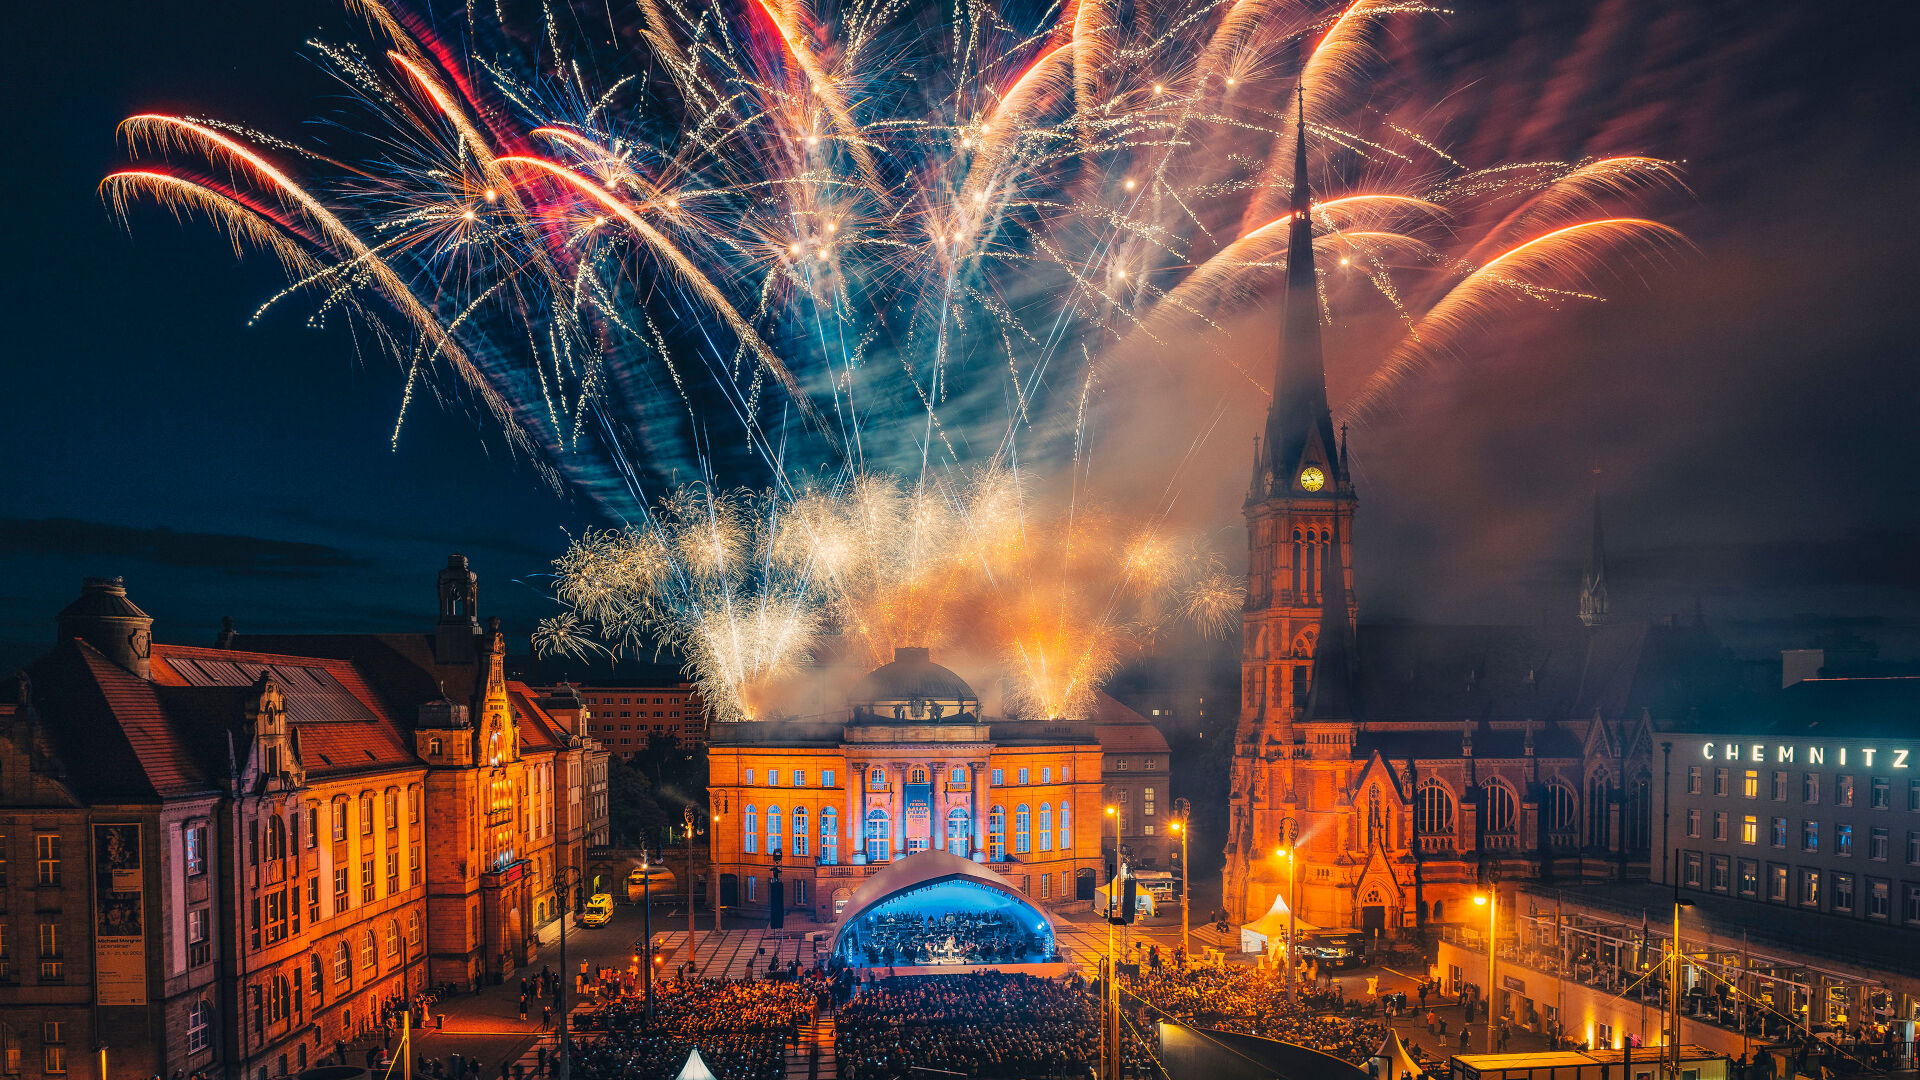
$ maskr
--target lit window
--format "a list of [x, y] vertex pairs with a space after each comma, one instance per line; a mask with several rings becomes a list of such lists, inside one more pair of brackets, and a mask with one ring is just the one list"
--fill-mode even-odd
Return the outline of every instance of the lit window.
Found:
[[1030, 811], [1028, 805], [1020, 803], [1015, 812], [1015, 853], [1030, 853]]
[[1759, 775], [1757, 770], [1746, 770], [1743, 779], [1743, 797], [1750, 799], [1758, 798], [1759, 789]]

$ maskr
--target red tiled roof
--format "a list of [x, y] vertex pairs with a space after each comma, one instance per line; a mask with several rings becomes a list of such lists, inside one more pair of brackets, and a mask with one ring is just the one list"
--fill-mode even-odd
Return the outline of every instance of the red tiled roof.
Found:
[[[76, 640], [78, 655], [146, 781], [155, 794], [163, 797], [205, 791], [211, 787], [208, 777], [168, 717], [155, 686], [114, 663], [89, 644]], [[69, 761], [76, 772], [83, 772], [95, 761]], [[110, 753], [109, 746], [98, 747]]]
[[518, 681], [508, 681], [506, 688], [511, 709], [516, 718], [522, 752], [563, 749], [567, 744], [568, 732], [536, 703], [536, 695], [532, 688]]
[[345, 660], [294, 656], [283, 654], [156, 644], [153, 653], [154, 681], [168, 687], [252, 688], [264, 673], [271, 673], [282, 691], [289, 721], [296, 726], [301, 764], [311, 773], [320, 775], [419, 765], [405, 731], [388, 716], [381, 701], [353, 663]]

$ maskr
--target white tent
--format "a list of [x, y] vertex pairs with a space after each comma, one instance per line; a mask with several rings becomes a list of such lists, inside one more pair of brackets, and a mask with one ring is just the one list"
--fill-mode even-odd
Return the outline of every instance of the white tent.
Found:
[[690, 1053], [688, 1058], [675, 1080], [718, 1080], [705, 1064], [696, 1047]]
[[[1241, 927], [1241, 950], [1245, 953], [1259, 953], [1271, 941], [1276, 948], [1284, 942], [1287, 934], [1289, 909], [1283, 896], [1277, 895], [1269, 911]], [[1296, 947], [1303, 935], [1318, 929], [1295, 916], [1293, 927]]]
[[1383, 1080], [1401, 1080], [1405, 1078], [1420, 1078], [1426, 1074], [1408, 1050], [1396, 1031], [1390, 1027], [1386, 1038], [1369, 1062], [1377, 1064], [1377, 1075]]

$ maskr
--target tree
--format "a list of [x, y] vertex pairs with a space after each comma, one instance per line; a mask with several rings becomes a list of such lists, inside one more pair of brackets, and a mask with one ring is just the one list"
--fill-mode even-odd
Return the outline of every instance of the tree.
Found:
[[643, 767], [615, 756], [608, 764], [608, 807], [610, 831], [614, 845], [622, 847], [637, 846], [644, 837], [656, 845], [661, 842], [666, 828], [675, 822], [655, 799], [652, 786]]

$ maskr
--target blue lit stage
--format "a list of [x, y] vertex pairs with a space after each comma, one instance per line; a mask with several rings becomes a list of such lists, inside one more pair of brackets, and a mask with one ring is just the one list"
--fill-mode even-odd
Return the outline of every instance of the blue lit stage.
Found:
[[1053, 923], [1006, 879], [984, 867], [943, 851], [922, 851], [897, 862], [870, 879], [856, 892], [833, 939], [832, 959], [850, 967], [952, 972], [979, 967], [1008, 968], [1058, 964]]

